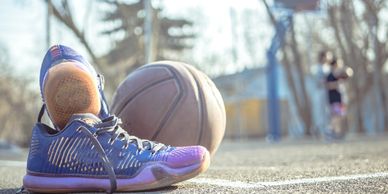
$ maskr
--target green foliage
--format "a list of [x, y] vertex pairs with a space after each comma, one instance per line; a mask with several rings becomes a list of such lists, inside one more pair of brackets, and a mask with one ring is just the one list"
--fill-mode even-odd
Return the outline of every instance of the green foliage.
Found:
[[[104, 14], [102, 21], [112, 26], [101, 33], [113, 37], [114, 47], [104, 58], [106, 63], [113, 65], [118, 64], [127, 66], [130, 69], [145, 64], [144, 47], [144, 25], [145, 13], [143, 0], [127, 3], [129, 2], [104, 1], [111, 9]], [[153, 43], [152, 47], [154, 55], [152, 56], [153, 60], [173, 59], [178, 58], [180, 54], [186, 50], [192, 48], [192, 41], [195, 36], [195, 34], [192, 28], [193, 24], [191, 21], [184, 19], [170, 18], [162, 15], [162, 8], [152, 8], [153, 12], [152, 35]]]

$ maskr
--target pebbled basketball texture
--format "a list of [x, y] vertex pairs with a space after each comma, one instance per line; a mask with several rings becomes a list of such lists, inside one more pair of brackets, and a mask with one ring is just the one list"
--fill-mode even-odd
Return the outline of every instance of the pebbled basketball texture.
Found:
[[175, 146], [201, 145], [207, 148], [212, 155], [214, 155], [224, 136], [226, 121], [225, 109], [222, 97], [220, 93], [212, 81], [203, 73], [192, 66], [181, 62], [165, 61], [160, 61], [140, 67], [129, 75], [118, 87], [113, 97], [112, 109], [112, 113], [120, 117], [123, 122], [123, 128], [127, 130], [130, 134], [144, 139], [148, 139]]

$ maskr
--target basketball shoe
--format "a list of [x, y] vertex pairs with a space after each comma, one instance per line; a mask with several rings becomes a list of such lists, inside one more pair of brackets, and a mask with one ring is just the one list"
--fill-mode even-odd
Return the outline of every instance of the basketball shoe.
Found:
[[105, 118], [109, 116], [108, 108], [103, 91], [103, 77], [96, 73], [95, 69], [78, 53], [69, 47], [62, 45], [54, 45], [49, 49], [44, 58], [40, 72], [40, 88], [43, 101], [48, 113], [56, 128], [61, 129], [66, 125], [70, 118], [75, 113], [91, 113], [101, 118]]
[[[120, 120], [114, 115], [101, 120], [93, 114], [85, 113], [83, 114], [74, 114], [70, 119], [67, 125], [59, 132], [40, 122], [35, 125], [33, 129], [30, 149], [27, 164], [27, 173], [24, 177], [23, 182], [24, 188], [32, 192], [43, 192], [47, 193], [93, 191], [105, 191], [109, 192], [120, 191], [134, 191], [145, 190], [163, 187], [194, 177], [208, 168], [210, 161], [209, 152], [201, 146], [173, 147], [150, 141], [140, 139], [130, 135], [120, 127]], [[42, 112], [37, 120], [40, 121]]]
[[[29, 191], [50, 193], [67, 192], [92, 191], [132, 191], [145, 190], [163, 187], [191, 178], [204, 171], [208, 168], [210, 161], [209, 152], [203, 146], [174, 147], [138, 138], [130, 135], [120, 127], [120, 119], [109, 114], [102, 89], [103, 83], [102, 77], [96, 74], [92, 66], [80, 55], [70, 48], [61, 45], [57, 45], [50, 48], [43, 61], [40, 77], [40, 86], [44, 105], [39, 114], [37, 123], [33, 128], [30, 149], [27, 162], [27, 172], [23, 180], [23, 187]], [[41, 118], [46, 110], [56, 128], [52, 128], [42, 123]]]

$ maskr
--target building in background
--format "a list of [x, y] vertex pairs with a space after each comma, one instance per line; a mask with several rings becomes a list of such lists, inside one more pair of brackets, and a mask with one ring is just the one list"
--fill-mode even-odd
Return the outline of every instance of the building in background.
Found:
[[[267, 108], [267, 96], [266, 71], [265, 67], [257, 67], [259, 68], [247, 69], [238, 73], [221, 76], [213, 79], [224, 99], [227, 117], [226, 137], [230, 138], [265, 137], [268, 129]], [[281, 130], [283, 135], [287, 134], [294, 135], [300, 134], [301, 128], [297, 116], [292, 112], [296, 109], [292, 105], [286, 81], [282, 71], [279, 71], [279, 90]]]

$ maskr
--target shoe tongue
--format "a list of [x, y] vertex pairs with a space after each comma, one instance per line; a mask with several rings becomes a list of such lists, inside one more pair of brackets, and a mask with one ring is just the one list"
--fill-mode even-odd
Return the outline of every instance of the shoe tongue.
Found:
[[90, 125], [94, 125], [101, 122], [101, 121], [98, 117], [91, 113], [76, 113], [78, 114], [73, 114], [71, 118], [70, 117], [70, 121], [69, 123], [75, 120], [81, 120], [86, 123]]

